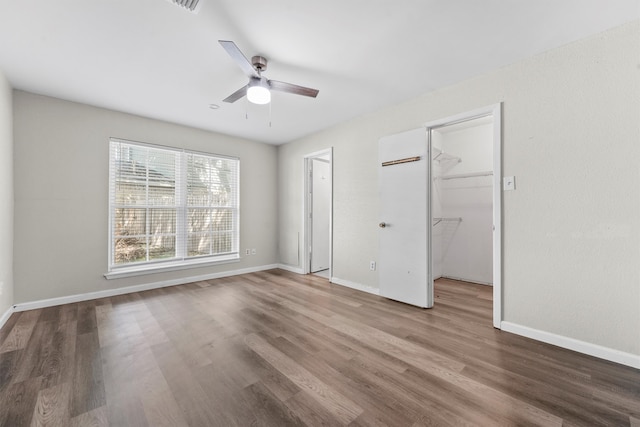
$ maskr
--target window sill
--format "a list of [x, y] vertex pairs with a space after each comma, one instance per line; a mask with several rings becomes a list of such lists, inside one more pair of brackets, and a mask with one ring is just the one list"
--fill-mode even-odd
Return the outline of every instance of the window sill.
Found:
[[238, 254], [234, 254], [223, 257], [218, 257], [214, 260], [209, 259], [203, 260], [175, 261], [149, 265], [130, 267], [124, 267], [118, 268], [104, 274], [104, 277], [109, 280], [144, 275], [174, 271], [213, 266], [239, 262], [240, 258]]

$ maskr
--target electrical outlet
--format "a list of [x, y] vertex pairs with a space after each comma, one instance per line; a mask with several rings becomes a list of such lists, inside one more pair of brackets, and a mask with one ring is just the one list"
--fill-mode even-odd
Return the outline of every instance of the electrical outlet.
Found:
[[250, 249], [246, 249], [245, 251], [245, 255], [250, 255]]
[[251, 255], [256, 255], [257, 251], [255, 248], [252, 248], [251, 251]]
[[374, 261], [370, 261], [370, 269], [371, 271], [375, 271], [376, 269], [376, 262]]

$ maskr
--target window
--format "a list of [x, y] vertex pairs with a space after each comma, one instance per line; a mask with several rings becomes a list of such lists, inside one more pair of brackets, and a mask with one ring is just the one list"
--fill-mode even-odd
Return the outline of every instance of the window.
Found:
[[201, 263], [227, 261], [239, 258], [238, 248], [239, 234], [238, 219], [239, 197], [239, 159], [120, 140], [110, 139], [109, 238], [109, 269], [108, 278], [131, 274], [190, 266]]

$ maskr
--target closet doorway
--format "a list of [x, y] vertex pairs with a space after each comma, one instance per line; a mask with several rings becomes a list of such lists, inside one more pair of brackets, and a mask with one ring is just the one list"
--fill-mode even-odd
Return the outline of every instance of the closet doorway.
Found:
[[331, 279], [332, 238], [332, 150], [328, 149], [305, 156], [305, 256], [304, 264], [306, 273], [316, 274]]
[[493, 326], [499, 329], [501, 318], [501, 204], [500, 172], [501, 146], [499, 105], [489, 111], [470, 113], [428, 125], [427, 129], [431, 158], [431, 239], [430, 262], [431, 282], [442, 278], [493, 286]]

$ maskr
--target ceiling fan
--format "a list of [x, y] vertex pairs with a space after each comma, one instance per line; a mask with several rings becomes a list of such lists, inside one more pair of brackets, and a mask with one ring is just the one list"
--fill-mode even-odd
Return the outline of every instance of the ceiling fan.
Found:
[[235, 92], [222, 101], [232, 103], [246, 95], [249, 101], [256, 104], [268, 104], [271, 99], [271, 90], [306, 96], [315, 98], [319, 92], [318, 90], [288, 83], [268, 79], [260, 75], [267, 69], [267, 59], [261, 56], [253, 56], [251, 62], [246, 58], [233, 41], [219, 40], [221, 45], [249, 78], [248, 84]]

